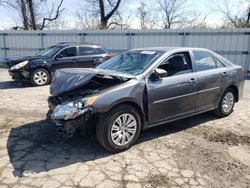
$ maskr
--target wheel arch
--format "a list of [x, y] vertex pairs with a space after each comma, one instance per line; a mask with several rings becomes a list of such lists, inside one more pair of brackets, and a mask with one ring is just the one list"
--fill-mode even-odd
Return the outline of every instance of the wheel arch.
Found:
[[115, 108], [121, 105], [129, 105], [136, 109], [138, 111], [141, 121], [142, 130], [144, 127], [145, 119], [145, 115], [139, 104], [133, 101], [122, 101], [118, 103], [117, 103], [111, 107], [108, 111], [109, 112]]
[[224, 92], [222, 92], [217, 105], [215, 109], [213, 110], [216, 115], [220, 117], [225, 117], [231, 114], [233, 110], [233, 105], [229, 112], [222, 112], [222, 110], [220, 109], [222, 109], [220, 105], [223, 105], [221, 104], [223, 99], [222, 97], [227, 93], [225, 92], [229, 89], [234, 92], [235, 97], [234, 102], [238, 102], [239, 98], [239, 92], [237, 86], [234, 84], [230, 84], [225, 88]]
[[238, 102], [239, 98], [239, 94], [238, 87], [233, 83], [230, 84], [226, 87], [224, 88], [226, 89], [222, 90], [222, 92], [218, 95], [218, 99], [215, 104], [215, 109], [218, 108], [219, 104], [220, 101], [222, 97], [226, 90], [230, 89], [229, 88], [233, 90], [235, 94], [235, 102]]
[[39, 65], [40, 66], [32, 67], [31, 72], [33, 72], [38, 69], [45, 69], [47, 72], [48, 70], [48, 72], [51, 77], [51, 72], [49, 68], [45, 66]]
[[235, 97], [235, 102], [238, 102], [239, 98], [239, 94], [238, 87], [236, 85], [232, 84], [228, 86], [225, 91], [230, 88], [234, 91]]

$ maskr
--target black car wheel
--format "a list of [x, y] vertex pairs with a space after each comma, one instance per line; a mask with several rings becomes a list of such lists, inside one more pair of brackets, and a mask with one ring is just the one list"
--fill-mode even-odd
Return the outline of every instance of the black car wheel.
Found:
[[50, 83], [50, 74], [46, 69], [40, 68], [32, 72], [31, 77], [31, 83], [35, 86], [41, 86], [46, 85]]
[[104, 119], [101, 119], [97, 126], [96, 131], [98, 142], [108, 150], [112, 152], [120, 152], [125, 150], [131, 147], [137, 139], [140, 133], [141, 129], [141, 120], [139, 114], [136, 109], [131, 106], [127, 105], [121, 105], [113, 109], [106, 115], [105, 115]]
[[217, 109], [215, 110], [214, 111], [215, 114], [221, 117], [225, 117], [231, 114], [233, 110], [235, 102], [235, 93], [233, 89], [229, 88], [223, 93], [223, 94], [221, 98]]

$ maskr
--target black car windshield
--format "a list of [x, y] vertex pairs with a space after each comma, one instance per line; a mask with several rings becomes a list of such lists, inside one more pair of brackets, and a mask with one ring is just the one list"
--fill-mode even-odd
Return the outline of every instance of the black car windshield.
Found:
[[53, 46], [46, 48], [43, 50], [37, 53], [36, 55], [48, 58], [51, 58], [60, 51], [63, 47], [61, 46]]
[[118, 71], [131, 74], [134, 75], [138, 75], [145, 71], [155, 60], [159, 58], [161, 54], [159, 52], [153, 51], [130, 51], [123, 53], [112, 58], [97, 66], [96, 68], [101, 69], [105, 69]]

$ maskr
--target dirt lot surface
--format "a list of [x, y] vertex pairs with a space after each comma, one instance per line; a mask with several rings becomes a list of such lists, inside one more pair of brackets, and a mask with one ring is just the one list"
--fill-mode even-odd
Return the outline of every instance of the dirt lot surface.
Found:
[[25, 84], [19, 84], [10, 80], [6, 69], [0, 69], [0, 187], [85, 187], [130, 187], [134, 188], [143, 187], [250, 187], [250, 81], [246, 81], [244, 97], [235, 107], [233, 114], [227, 118], [219, 119], [211, 113], [204, 114], [154, 128], [142, 132], [139, 140], [130, 150], [117, 154], [111, 154], [107, 152], [98, 144], [93, 135], [82, 136], [78, 134], [66, 142], [57, 141], [53, 126], [44, 120], [47, 109], [47, 98], [49, 94], [49, 87], [31, 87]]

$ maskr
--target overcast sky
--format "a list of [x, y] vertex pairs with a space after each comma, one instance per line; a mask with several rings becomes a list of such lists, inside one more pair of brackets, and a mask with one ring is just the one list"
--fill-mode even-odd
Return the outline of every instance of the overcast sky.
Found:
[[[68, 28], [72, 27], [73, 29], [74, 25], [74, 21], [76, 20], [76, 9], [80, 6], [80, 2], [85, 0], [64, 0], [64, 2], [63, 6], [65, 9], [63, 13], [62, 19], [66, 21], [64, 22], [68, 22]], [[0, 6], [0, 29], [7, 29], [13, 27], [11, 26], [18, 25], [15, 23], [20, 22], [20, 20], [17, 14], [13, 10]], [[196, 9], [205, 14], [206, 11], [209, 11], [209, 9], [211, 2], [210, 0], [188, 0], [188, 5], [195, 9]], [[218, 13], [209, 14], [209, 15], [207, 19], [207, 23], [210, 25], [215, 25], [215, 26], [221, 23], [222, 21], [221, 17]], [[136, 11], [136, 10], [140, 4], [140, 0], [125, 0], [129, 2], [126, 6], [125, 15], [127, 11], [128, 12], [132, 11], [132, 12]], [[235, 11], [240, 8], [243, 9], [247, 4], [247, 0], [230, 0], [236, 2], [237, 2], [239, 6], [234, 6]], [[144, 2], [152, 7], [156, 5], [156, 0], [144, 0]], [[134, 22], [137, 23], [132, 25], [137, 25], [138, 20], [135, 17]], [[59, 0], [55, 0], [53, 1], [58, 1], [59, 3]], [[137, 28], [136, 26], [133, 27]], [[124, 14], [124, 9], [123, 12]]]

